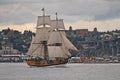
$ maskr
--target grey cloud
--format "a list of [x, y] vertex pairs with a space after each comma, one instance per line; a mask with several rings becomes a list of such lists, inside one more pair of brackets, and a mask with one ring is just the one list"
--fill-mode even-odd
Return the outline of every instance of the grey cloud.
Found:
[[32, 3], [30, 4], [38, 3], [42, 3], [40, 2], [45, 3], [52, 3], [56, 2], [55, 3], [63, 1], [61, 0], [1, 0], [0, 3], [1, 4], [5, 5], [6, 4], [19, 4], [17, 3], [22, 4], [29, 4]]
[[3, 23], [10, 24], [8, 23], [18, 24], [22, 24], [28, 22], [33, 22], [33, 20], [35, 20], [31, 11], [27, 8], [23, 6], [16, 4], [14, 5], [13, 5], [3, 8], [3, 12], [4, 10], [3, 14], [0, 15], [1, 19], [0, 17], [0, 22]]
[[115, 1], [120, 2], [120, 0], [103, 0], [106, 1], [112, 2], [110, 1], [117, 2]]
[[57, 12], [58, 12], [59, 16], [59, 18], [63, 18], [67, 21], [69, 22], [69, 21], [86, 20], [105, 20], [109, 19], [120, 18], [120, 0], [0, 0], [0, 23], [6, 22], [9, 23], [13, 23], [20, 24], [28, 22], [35, 22], [36, 20], [36, 16], [42, 14], [41, 9], [41, 8], [45, 7], [46, 11], [46, 13], [51, 14], [54, 18], [54, 13]]
[[[120, 12], [120, 2], [110, 2], [110, 1], [108, 2], [100, 0], [99, 1], [97, 0], [83, 0], [85, 1], [81, 0], [83, 1], [68, 3], [68, 4], [66, 3], [62, 6], [64, 10], [63, 11], [64, 14], [67, 15], [71, 16], [76, 15], [78, 16], [76, 17], [81, 16], [85, 16], [93, 19], [94, 20], [102, 20], [114, 18], [120, 18], [120, 14], [119, 16]], [[68, 5], [72, 5], [68, 7], [67, 7]]]

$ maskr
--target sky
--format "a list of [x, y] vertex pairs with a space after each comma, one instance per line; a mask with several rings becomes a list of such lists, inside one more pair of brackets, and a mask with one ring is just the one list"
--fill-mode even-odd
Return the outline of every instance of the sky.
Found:
[[44, 8], [45, 8], [45, 13], [52, 16], [50, 17], [53, 19], [55, 19], [55, 14], [57, 11], [58, 15], [58, 18], [63, 19], [64, 19], [65, 28], [69, 30], [69, 26], [72, 26], [73, 29], [89, 29], [91, 32], [95, 26], [98, 30], [99, 31], [109, 31], [119, 29], [120, 31], [120, 0], [0, 0], [0, 30], [8, 28], [8, 27], [12, 29], [21, 31], [28, 30], [35, 31], [36, 24], [37, 20], [37, 16], [42, 15], [42, 13], [41, 9]]

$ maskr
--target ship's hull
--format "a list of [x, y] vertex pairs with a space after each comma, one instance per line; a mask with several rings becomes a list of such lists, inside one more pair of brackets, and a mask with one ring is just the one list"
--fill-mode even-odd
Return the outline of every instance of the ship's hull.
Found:
[[29, 66], [43, 67], [46, 66], [58, 65], [65, 64], [68, 62], [68, 59], [62, 60], [39, 60], [31, 59], [27, 59], [26, 61]]

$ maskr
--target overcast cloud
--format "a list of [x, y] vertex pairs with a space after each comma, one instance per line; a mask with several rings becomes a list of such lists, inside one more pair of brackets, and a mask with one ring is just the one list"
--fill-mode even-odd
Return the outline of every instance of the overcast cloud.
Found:
[[46, 14], [48, 14], [52, 15], [53, 20], [55, 16], [54, 17], [55, 12], [58, 12], [59, 18], [63, 18], [65, 22], [69, 23], [72, 22], [76, 22], [81, 20], [86, 21], [100, 21], [116, 19], [120, 19], [120, 0], [0, 0], [0, 24], [19, 24], [32, 23], [36, 23], [37, 16], [42, 14], [41, 8], [42, 9], [44, 7], [46, 11]]

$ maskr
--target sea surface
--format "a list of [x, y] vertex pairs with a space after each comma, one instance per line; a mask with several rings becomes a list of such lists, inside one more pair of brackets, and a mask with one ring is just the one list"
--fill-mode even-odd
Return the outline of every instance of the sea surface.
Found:
[[120, 64], [85, 64], [73, 63], [59, 66], [43, 67], [30, 67], [25, 63], [0, 63], [0, 80], [120, 80]]

